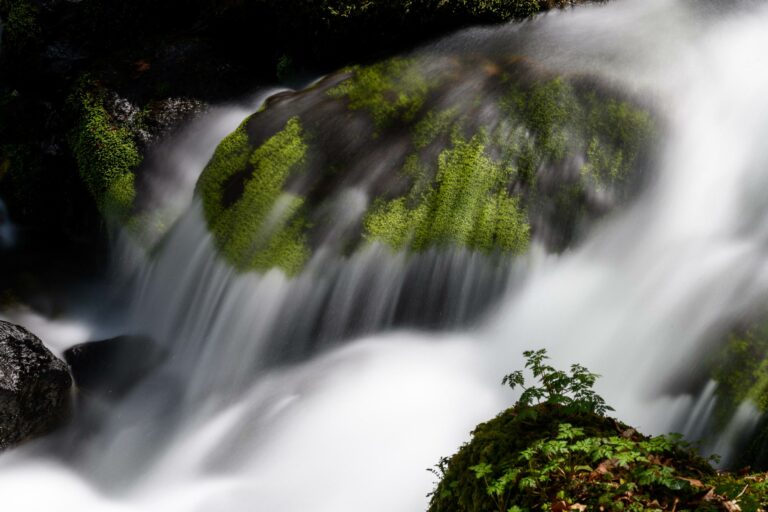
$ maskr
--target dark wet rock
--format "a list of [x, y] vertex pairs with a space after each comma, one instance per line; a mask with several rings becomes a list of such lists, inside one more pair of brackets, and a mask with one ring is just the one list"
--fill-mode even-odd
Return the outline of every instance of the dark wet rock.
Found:
[[207, 109], [207, 104], [200, 100], [188, 98], [179, 98], [173, 97], [152, 103], [147, 110], [146, 128], [149, 138], [145, 143], [152, 143], [160, 140], [175, 132], [180, 127], [185, 123], [201, 114]]
[[81, 344], [68, 349], [63, 355], [70, 366], [76, 385], [80, 391], [90, 395], [111, 399], [119, 399], [126, 395], [130, 390], [165, 360], [167, 353], [150, 338], [139, 336], [122, 336], [111, 339]]
[[54, 356], [43, 344], [40, 339], [22, 327], [6, 322], [0, 321], [0, 450], [48, 433], [60, 426], [70, 412], [70, 390], [72, 381], [65, 363]]

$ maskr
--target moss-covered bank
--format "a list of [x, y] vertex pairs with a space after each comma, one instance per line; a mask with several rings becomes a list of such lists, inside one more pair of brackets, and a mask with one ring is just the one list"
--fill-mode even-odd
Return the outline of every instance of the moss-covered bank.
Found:
[[513, 387], [523, 387], [523, 393], [518, 403], [495, 418], [476, 427], [469, 442], [465, 444], [452, 456], [441, 460], [433, 472], [439, 479], [431, 496], [428, 512], [501, 512], [589, 510], [620, 511], [763, 511], [768, 503], [768, 474], [736, 475], [717, 471], [678, 435], [647, 437], [619, 421], [605, 415], [607, 408], [602, 399], [591, 390], [597, 376], [578, 365], [573, 365], [570, 374], [547, 366], [545, 351], [527, 352], [528, 364], [539, 383], [526, 387], [522, 372], [515, 372], [503, 380]]
[[587, 510], [630, 511], [718, 511], [722, 510], [763, 511], [768, 503], [768, 474], [737, 475], [717, 472], [688, 445], [675, 436], [645, 437], [630, 427], [610, 418], [592, 414], [574, 414], [559, 406], [539, 405], [532, 410], [516, 407], [503, 412], [495, 418], [476, 427], [469, 442], [439, 464], [436, 473], [440, 479], [431, 497], [429, 512], [502, 512]]

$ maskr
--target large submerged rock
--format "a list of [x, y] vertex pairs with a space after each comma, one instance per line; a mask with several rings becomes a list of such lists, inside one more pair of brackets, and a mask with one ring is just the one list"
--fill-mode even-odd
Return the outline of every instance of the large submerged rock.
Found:
[[302, 91], [277, 95], [222, 142], [197, 184], [205, 216], [218, 249], [230, 263], [241, 271], [281, 268], [289, 274], [297, 273], [321, 246], [325, 253], [349, 254], [365, 244], [379, 241], [395, 250], [419, 251], [452, 246], [481, 252], [518, 254], [526, 251], [532, 237], [554, 251], [562, 250], [581, 235], [589, 221], [604, 214], [631, 195], [648, 159], [656, 128], [649, 110], [616, 89], [587, 76], [557, 74], [521, 57], [451, 56], [417, 55], [343, 70]]
[[4, 449], [40, 435], [46, 434], [57, 428], [68, 415], [70, 408], [70, 392], [72, 381], [65, 363], [54, 356], [43, 344], [40, 339], [22, 327], [6, 322], [0, 321], [0, 449]]
[[64, 356], [71, 369], [74, 379], [79, 391], [104, 398], [116, 400], [121, 398], [165, 360], [168, 354], [150, 338], [139, 336], [122, 336], [106, 340], [79, 344], [67, 350]]

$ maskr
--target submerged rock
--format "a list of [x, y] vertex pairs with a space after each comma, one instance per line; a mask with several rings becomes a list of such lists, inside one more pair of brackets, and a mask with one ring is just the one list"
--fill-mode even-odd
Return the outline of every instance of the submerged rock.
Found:
[[64, 356], [71, 369], [76, 385], [81, 392], [103, 398], [118, 399], [124, 396], [166, 358], [167, 353], [150, 338], [138, 336], [122, 336], [111, 339], [77, 345], [65, 351]]
[[519, 57], [438, 56], [420, 55], [390, 59], [370, 66], [350, 68], [331, 75], [304, 91], [277, 95], [222, 142], [197, 184], [206, 219], [220, 253], [237, 269], [264, 271], [277, 266], [289, 274], [297, 274], [318, 248], [344, 255], [372, 242], [415, 252], [451, 246], [487, 253], [522, 254], [534, 238], [555, 252], [567, 247], [582, 234], [587, 223], [615, 207], [637, 189], [636, 184], [649, 155], [655, 129], [650, 111], [611, 87], [588, 77], [558, 74]]
[[61, 425], [70, 412], [70, 392], [72, 381], [65, 363], [54, 356], [43, 344], [40, 339], [22, 327], [6, 322], [0, 321], [0, 449], [4, 449], [29, 439], [49, 433]]

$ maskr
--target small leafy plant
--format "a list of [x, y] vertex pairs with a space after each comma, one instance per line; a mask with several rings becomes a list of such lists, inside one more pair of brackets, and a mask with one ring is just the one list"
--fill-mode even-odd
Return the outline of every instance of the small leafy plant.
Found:
[[507, 385], [514, 390], [519, 387], [524, 390], [517, 403], [517, 407], [528, 407], [540, 403], [545, 403], [564, 407], [567, 412], [582, 413], [591, 413], [602, 415], [614, 409], [606, 404], [605, 400], [592, 389], [599, 375], [591, 372], [584, 367], [578, 364], [571, 365], [570, 374], [556, 369], [545, 363], [548, 358], [545, 348], [535, 351], [527, 351], [523, 353], [527, 360], [525, 366], [539, 382], [538, 386], [526, 387], [523, 371], [519, 370], [505, 376], [502, 381], [502, 385]]

